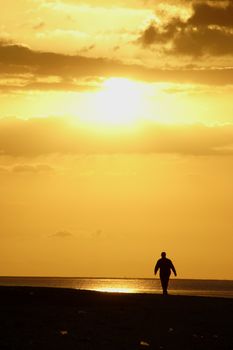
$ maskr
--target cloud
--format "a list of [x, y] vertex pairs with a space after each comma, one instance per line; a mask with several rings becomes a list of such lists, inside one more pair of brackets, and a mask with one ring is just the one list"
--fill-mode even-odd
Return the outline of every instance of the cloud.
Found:
[[93, 240], [93, 239], [97, 240], [102, 239], [105, 237], [103, 232], [101, 229], [98, 229], [94, 230], [88, 230], [80, 231], [76, 237], [73, 233], [69, 232], [71, 231], [63, 230], [59, 231], [51, 235], [49, 235], [50, 238], [67, 239], [67, 238], [78, 237], [80, 241], [81, 240]]
[[93, 234], [93, 238], [97, 238], [98, 239], [102, 237], [103, 235], [103, 231], [101, 229], [97, 229]]
[[0, 62], [2, 66], [11, 67], [12, 71], [13, 71], [15, 67], [22, 67], [30, 73], [35, 73], [43, 75], [58, 75], [59, 73], [63, 76], [73, 76], [74, 70], [76, 70], [78, 76], [89, 76], [99, 71], [103, 68], [104, 63], [103, 59], [86, 58], [81, 56], [75, 56], [60, 54], [49, 52], [44, 52], [34, 51], [24, 46], [17, 44], [10, 44], [0, 43]]
[[46, 25], [44, 21], [41, 21], [39, 22], [35, 25], [34, 25], [33, 29], [37, 31], [38, 30], [40, 30], [46, 26], [44, 25]]
[[[77, 55], [69, 55], [47, 52], [34, 51], [24, 46], [0, 42], [0, 74], [5, 75], [24, 76], [24, 80], [19, 84], [12, 83], [4, 84], [0, 86], [2, 92], [9, 92], [17, 90], [39, 90], [44, 91], [48, 90], [79, 91], [90, 90], [97, 87], [90, 83], [90, 79], [96, 80], [96, 77], [108, 78], [114, 76], [124, 77], [134, 79], [151, 82], [155, 81], [174, 82], [188, 82], [204, 84], [231, 84], [233, 80], [233, 68], [226, 68], [221, 70], [212, 68], [206, 69], [164, 69], [148, 68], [144, 66], [129, 64], [125, 64], [119, 61], [110, 60], [103, 58], [93, 58]], [[176, 49], [187, 53], [190, 49], [190, 40], [181, 42], [178, 37], [176, 40]], [[148, 34], [147, 40], [153, 41], [153, 35], [157, 35], [168, 36], [169, 29], [163, 34], [157, 32]], [[51, 77], [57, 77], [57, 82], [52, 81], [45, 82]], [[227, 40], [225, 42], [226, 50], [228, 50]], [[43, 77], [44, 81], [40, 81]], [[183, 47], [180, 46], [183, 42]]]
[[204, 2], [196, 3], [194, 1], [193, 8], [194, 12], [192, 16], [187, 23], [194, 25], [201, 26], [215, 25], [227, 27], [233, 27], [233, 6], [232, 2], [220, 1], [209, 2], [203, 3]]
[[[55, 168], [49, 165], [44, 163], [34, 164], [26, 164], [24, 163], [20, 164], [18, 163], [14, 165], [8, 165], [0, 166], [0, 173], [5, 174], [15, 173], [18, 174], [42, 174], [47, 173], [45, 174], [52, 173], [55, 171]], [[0, 159], [2, 160], [1, 156]]]
[[163, 44], [165, 53], [185, 55], [196, 56], [211, 55], [216, 56], [229, 55], [233, 55], [233, 20], [233, 4], [220, 1], [220, 2], [193, 3], [193, 12], [187, 20], [184, 20], [178, 17], [170, 18], [168, 22], [164, 23], [163, 25], [159, 25], [153, 22], [140, 34], [138, 41], [145, 47], [150, 47], [153, 45], [159, 45]]
[[94, 49], [96, 45], [94, 44], [90, 44], [92, 45], [86, 46], [80, 49], [80, 52], [84, 53], [89, 52]]
[[61, 239], [73, 237], [73, 234], [68, 231], [59, 231], [54, 234], [53, 234], [49, 236], [53, 238], [57, 238]]
[[[155, 3], [158, 4], [164, 4], [164, 0], [116, 0], [112, 1], [106, 0], [85, 0], [85, 5], [88, 6], [94, 7], [113, 8], [120, 8], [141, 9], [154, 9], [155, 5]], [[48, 3], [56, 5], [59, 2], [64, 5], [66, 4], [69, 5], [75, 5], [79, 6], [84, 4], [84, 2], [80, 2], [80, 0], [47, 0]], [[183, 3], [186, 1], [184, 0], [166, 0], [166, 4], [176, 4]]]
[[160, 43], [166, 41], [168, 38], [168, 33], [165, 31], [161, 33], [159, 30], [159, 29], [155, 24], [151, 23], [144, 31], [140, 37], [139, 40], [146, 48], [148, 46], [156, 43]]
[[233, 31], [226, 31], [220, 28], [200, 27], [196, 29], [192, 27], [187, 27], [186, 31], [178, 33], [173, 42], [174, 46], [172, 50], [173, 53], [188, 55], [196, 56], [211, 55], [216, 56], [229, 55], [233, 54]]
[[[93, 58], [77, 55], [68, 55], [49, 52], [44, 52], [34, 51], [27, 47], [17, 44], [11, 44], [4, 42], [0, 42], [0, 74], [20, 74], [29, 75], [35, 78], [37, 77], [56, 76], [61, 78], [63, 80], [58, 84], [46, 84], [39, 86], [37, 82], [37, 87], [43, 89], [49, 86], [56, 90], [59, 86], [65, 90], [67, 89], [75, 89], [73, 90], [83, 89], [84, 87], [77, 84], [71, 84], [70, 81], [75, 78], [79, 79], [83, 79], [87, 77], [109, 77], [113, 75], [116, 76], [128, 76], [141, 75], [144, 71], [143, 67], [131, 66], [131, 67], [120, 62], [103, 58]], [[29, 80], [27, 84], [21, 85], [21, 88], [34, 88], [36, 84]], [[91, 87], [89, 84], [88, 86], [89, 90]]]
[[50, 165], [44, 164], [31, 165], [25, 164], [17, 164], [19, 165], [15, 165], [12, 169], [13, 172], [18, 173], [38, 173], [51, 172], [54, 170]]
[[[154, 6], [154, 4], [153, 0], [126, 0], [128, 1], [122, 0], [116, 0], [112, 1], [106, 0], [97, 0], [99, 1], [93, 0], [85, 0], [85, 5], [90, 6], [109, 8], [119, 7], [134, 8], [144, 8], [145, 6], [145, 2], [149, 7], [149, 3], [152, 7], [152, 3]], [[80, 1], [78, 0], [60, 0], [60, 3], [80, 6]], [[51, 4], [55, 3], [56, 5], [57, 1], [58, 0], [48, 0]]]
[[38, 82], [26, 83], [23, 85], [16, 85], [10, 84], [6, 85], [0, 84], [0, 92], [5, 93], [13, 93], [19, 91], [51, 91], [76, 92], [93, 91], [98, 89], [98, 87], [91, 84], [85, 83], [87, 84], [77, 84], [70, 82], [65, 82], [61, 81], [63, 82], [54, 83], [48, 82], [49, 83], [43, 82]]
[[[153, 123], [146, 123], [142, 125], [137, 129], [122, 133], [118, 132], [111, 133], [111, 128], [108, 133], [100, 128], [92, 130], [79, 125], [75, 125], [68, 119], [51, 117], [49, 118], [36, 118], [28, 120], [24, 120], [13, 118], [7, 118], [0, 120], [0, 152], [2, 155], [19, 157], [37, 157], [41, 155], [58, 154], [106, 154], [129, 153], [173, 153], [187, 155], [233, 155], [233, 125], [218, 125], [210, 127], [201, 124], [195, 125], [164, 125]], [[22, 172], [30, 171], [32, 172], [51, 171], [46, 165], [35, 165], [31, 166], [21, 165], [15, 168], [15, 171]]]

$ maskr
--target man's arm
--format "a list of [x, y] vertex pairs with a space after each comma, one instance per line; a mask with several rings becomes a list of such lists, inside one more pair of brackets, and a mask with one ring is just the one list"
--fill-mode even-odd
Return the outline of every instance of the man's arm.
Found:
[[177, 276], [176, 270], [172, 262], [171, 263], [171, 268], [175, 276]]
[[154, 271], [155, 276], [156, 275], [158, 270], [160, 266], [159, 265], [159, 260], [158, 260], [155, 266]]

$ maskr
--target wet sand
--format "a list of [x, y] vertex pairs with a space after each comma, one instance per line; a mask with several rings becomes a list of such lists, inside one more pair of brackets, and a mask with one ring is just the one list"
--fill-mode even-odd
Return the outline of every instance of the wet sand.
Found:
[[85, 350], [89, 349], [118, 350], [125, 349], [194, 350], [233, 350], [232, 326], [233, 312], [233, 299], [183, 296], [169, 296], [142, 294], [133, 294], [105, 293], [73, 290], [69, 289], [18, 287], [0, 287], [0, 350], [6, 350], [49, 349], [53, 350], [62, 349], [67, 350], [72, 349]]

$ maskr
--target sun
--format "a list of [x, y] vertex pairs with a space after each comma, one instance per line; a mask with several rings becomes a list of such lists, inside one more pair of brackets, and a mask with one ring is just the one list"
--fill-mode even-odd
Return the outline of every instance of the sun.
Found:
[[125, 126], [135, 124], [142, 117], [145, 110], [144, 85], [142, 83], [123, 78], [111, 78], [104, 81], [99, 91], [88, 96], [88, 100], [86, 100], [86, 106], [83, 119], [87, 122], [92, 124], [96, 124], [104, 126]]

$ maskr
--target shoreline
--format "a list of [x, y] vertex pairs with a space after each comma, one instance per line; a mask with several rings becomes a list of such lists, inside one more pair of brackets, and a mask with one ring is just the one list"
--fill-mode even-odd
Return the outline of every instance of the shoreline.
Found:
[[0, 286], [0, 349], [36, 349], [102, 349], [106, 350], [135, 349], [158, 349], [163, 350], [167, 349], [180, 350], [229, 350], [233, 347], [232, 329], [233, 299], [227, 298], [200, 296], [174, 295], [163, 296], [159, 294], [140, 294], [114, 293], [69, 289], [41, 287], [20, 287]]
[[[60, 288], [69, 288], [107, 292], [113, 292], [138, 293], [159, 294], [161, 291], [161, 284], [159, 278], [147, 278], [149, 279], [141, 278], [138, 279], [130, 278], [121, 279], [117, 278], [97, 278], [69, 277], [41, 277], [35, 276], [31, 277], [27, 276], [25, 277], [21, 276], [17, 277], [0, 277], [0, 286], [10, 286], [14, 287], [18, 286]], [[169, 293], [173, 295], [180, 295], [199, 296], [233, 298], [233, 281], [229, 280], [204, 280], [171, 278], [169, 282]]]

